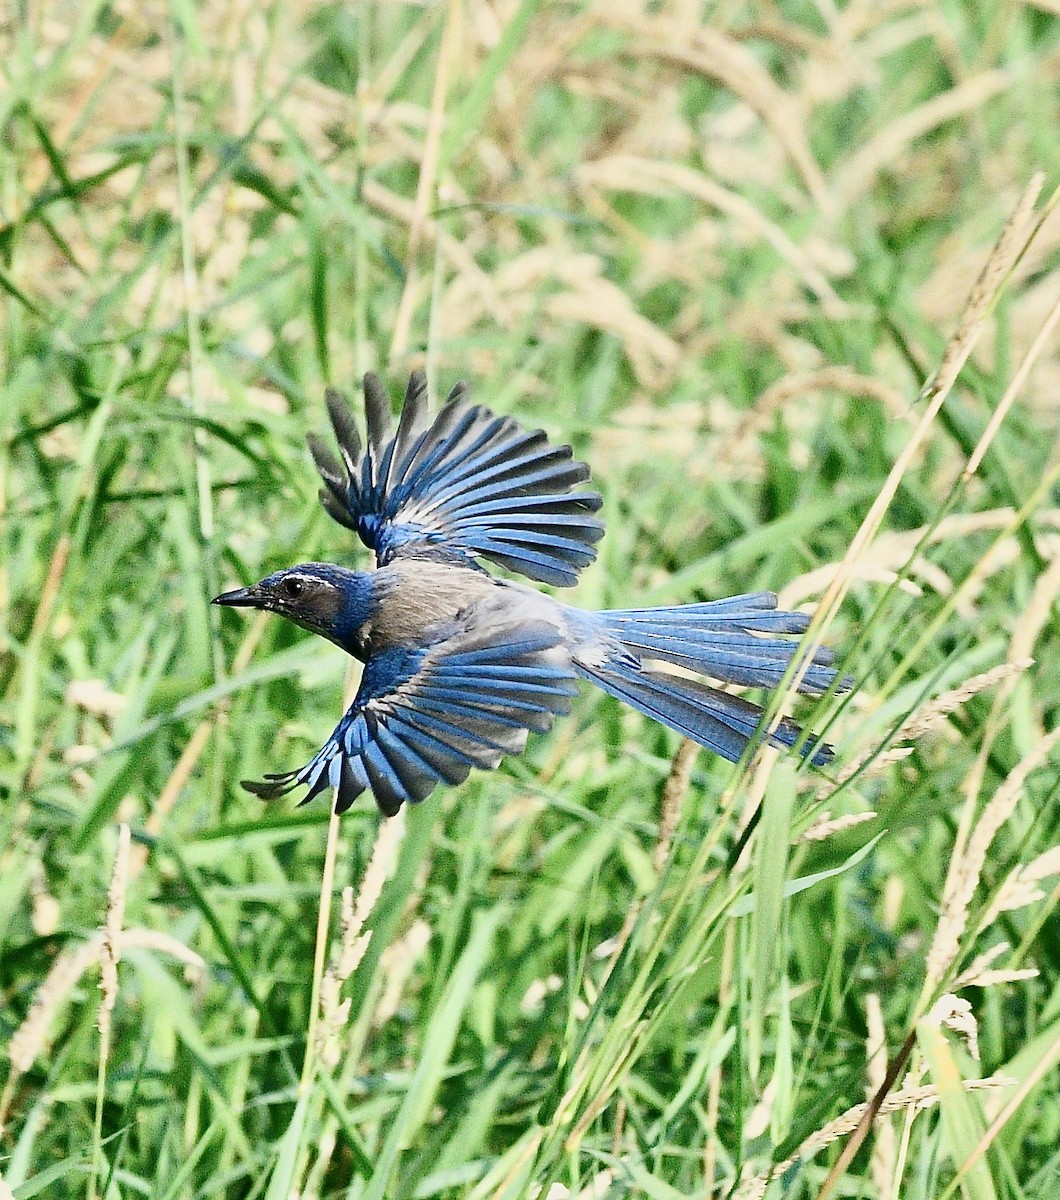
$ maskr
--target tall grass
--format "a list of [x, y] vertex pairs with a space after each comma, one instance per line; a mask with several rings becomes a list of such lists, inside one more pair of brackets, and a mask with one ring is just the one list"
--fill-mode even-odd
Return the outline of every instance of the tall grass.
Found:
[[[196, 1197], [722, 1197], [1034, 1198], [1052, 1195], [1060, 1169], [1057, 735], [1060, 536], [1057, 24], [1047, 5], [574, 6], [448, 2], [443, 5], [28, 6], [5, 17], [0, 259], [0, 790], [0, 1195]], [[768, 587], [819, 612], [809, 637], [838, 647], [857, 689], [796, 710], [839, 751], [826, 773], [766, 753], [734, 769], [595, 694], [522, 756], [381, 826], [369, 800], [330, 823], [326, 804], [261, 806], [237, 781], [305, 762], [338, 719], [347, 669], [339, 652], [278, 622], [209, 608], [223, 586], [308, 558], [361, 562], [359, 549], [321, 512], [303, 435], [323, 426], [322, 392], [376, 368], [398, 385], [421, 366], [439, 390], [466, 376], [481, 400], [576, 446], [604, 493], [608, 535], [573, 599], [588, 607], [688, 600]]]

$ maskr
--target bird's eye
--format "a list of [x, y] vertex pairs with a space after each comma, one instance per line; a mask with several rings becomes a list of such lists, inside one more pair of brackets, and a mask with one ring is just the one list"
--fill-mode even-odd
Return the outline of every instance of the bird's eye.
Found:
[[297, 598], [303, 593], [305, 585], [303, 581], [295, 577], [289, 577], [284, 582], [283, 586], [285, 595], [290, 598]]

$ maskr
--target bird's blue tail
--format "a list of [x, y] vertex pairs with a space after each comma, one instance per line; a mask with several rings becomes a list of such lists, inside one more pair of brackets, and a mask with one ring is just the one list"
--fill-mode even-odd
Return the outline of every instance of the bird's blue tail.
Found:
[[[760, 592], [703, 603], [653, 609], [613, 610], [600, 613], [608, 632], [638, 657], [662, 660], [714, 679], [744, 686], [777, 686], [798, 649], [797, 643], [770, 635], [804, 634], [811, 620], [805, 613], [777, 610], [777, 596], [772, 592]], [[826, 691], [836, 674], [831, 668], [835, 656], [825, 647], [819, 647], [804, 672], [798, 691], [815, 695]]]
[[[597, 614], [607, 632], [622, 647], [609, 656], [575, 656], [575, 667], [583, 676], [627, 704], [732, 761], [739, 760], [764, 711], [759, 706], [696, 680], [646, 667], [642, 660], [660, 660], [710, 678], [745, 686], [777, 686], [798, 650], [797, 643], [769, 635], [804, 633], [811, 619], [803, 613], [777, 611], [774, 593], [754, 593], [713, 602], [668, 608], [608, 611]], [[822, 646], [808, 662], [798, 690], [816, 695], [828, 689], [835, 677], [832, 652]], [[802, 737], [802, 727], [784, 717], [768, 739], [777, 747], [792, 747]], [[829, 762], [834, 753], [828, 744], [810, 739], [801, 751], [817, 766]]]

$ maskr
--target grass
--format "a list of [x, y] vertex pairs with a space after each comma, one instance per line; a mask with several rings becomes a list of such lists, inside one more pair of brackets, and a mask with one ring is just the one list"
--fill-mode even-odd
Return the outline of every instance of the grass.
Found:
[[[0, 200], [0, 795], [0, 1195], [288, 1198], [847, 1197], [1035, 1200], [1057, 1192], [1060, 1035], [1057, 599], [1060, 589], [1057, 144], [1060, 43], [1048, 5], [665, 6], [460, 5], [31, 7], [7, 17]], [[209, 608], [222, 587], [304, 559], [362, 560], [320, 508], [303, 435], [324, 428], [322, 390], [378, 368], [395, 386], [422, 365], [439, 391], [467, 376], [479, 398], [576, 446], [604, 492], [608, 535], [573, 599], [587, 607], [690, 600], [770, 587], [822, 614], [812, 633], [840, 649], [854, 693], [797, 710], [838, 747], [823, 775], [768, 756], [734, 769], [594, 693], [520, 757], [381, 826], [369, 800], [330, 824], [326, 804], [261, 806], [237, 781], [305, 762], [338, 718], [347, 668], [338, 652], [278, 622]]]

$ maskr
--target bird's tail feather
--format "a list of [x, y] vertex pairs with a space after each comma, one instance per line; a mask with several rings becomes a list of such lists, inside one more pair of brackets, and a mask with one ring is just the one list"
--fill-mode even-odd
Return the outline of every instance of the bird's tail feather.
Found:
[[[600, 688], [649, 717], [662, 723], [732, 762], [738, 761], [755, 732], [763, 712], [762, 708], [742, 698], [725, 693], [699, 681], [643, 668], [636, 661], [619, 659], [598, 663], [575, 662], [575, 670]], [[792, 748], [803, 734], [801, 727], [788, 718], [782, 718], [767, 740], [779, 748]], [[825, 765], [834, 757], [832, 747], [823, 742], [810, 739], [800, 752], [810, 757], [814, 765]]]
[[[778, 685], [798, 650], [798, 643], [768, 635], [804, 633], [811, 619], [804, 613], [777, 610], [777, 595], [768, 591], [716, 601], [665, 608], [600, 612], [609, 633], [630, 650], [635, 657], [662, 660], [711, 678], [739, 685], [772, 687]], [[837, 674], [831, 667], [835, 656], [825, 647], [819, 647], [807, 664], [797, 690], [815, 695], [826, 691]]]
[[[776, 594], [762, 592], [670, 608], [610, 610], [595, 615], [621, 649], [604, 659], [576, 658], [576, 668], [604, 691], [732, 761], [739, 760], [764, 711], [759, 706], [693, 679], [650, 669], [641, 660], [666, 662], [699, 675], [742, 686], [777, 687], [798, 652], [798, 643], [779, 635], [803, 634], [810, 624], [809, 615], [777, 609]], [[820, 646], [804, 664], [798, 690], [813, 695], [826, 691], [836, 678], [831, 650]], [[784, 717], [770, 735], [769, 742], [779, 747], [793, 747], [803, 735], [800, 725]], [[824, 765], [834, 756], [830, 745], [810, 738], [801, 751], [816, 765]], [[850, 685], [846, 677], [838, 682], [842, 690]]]

